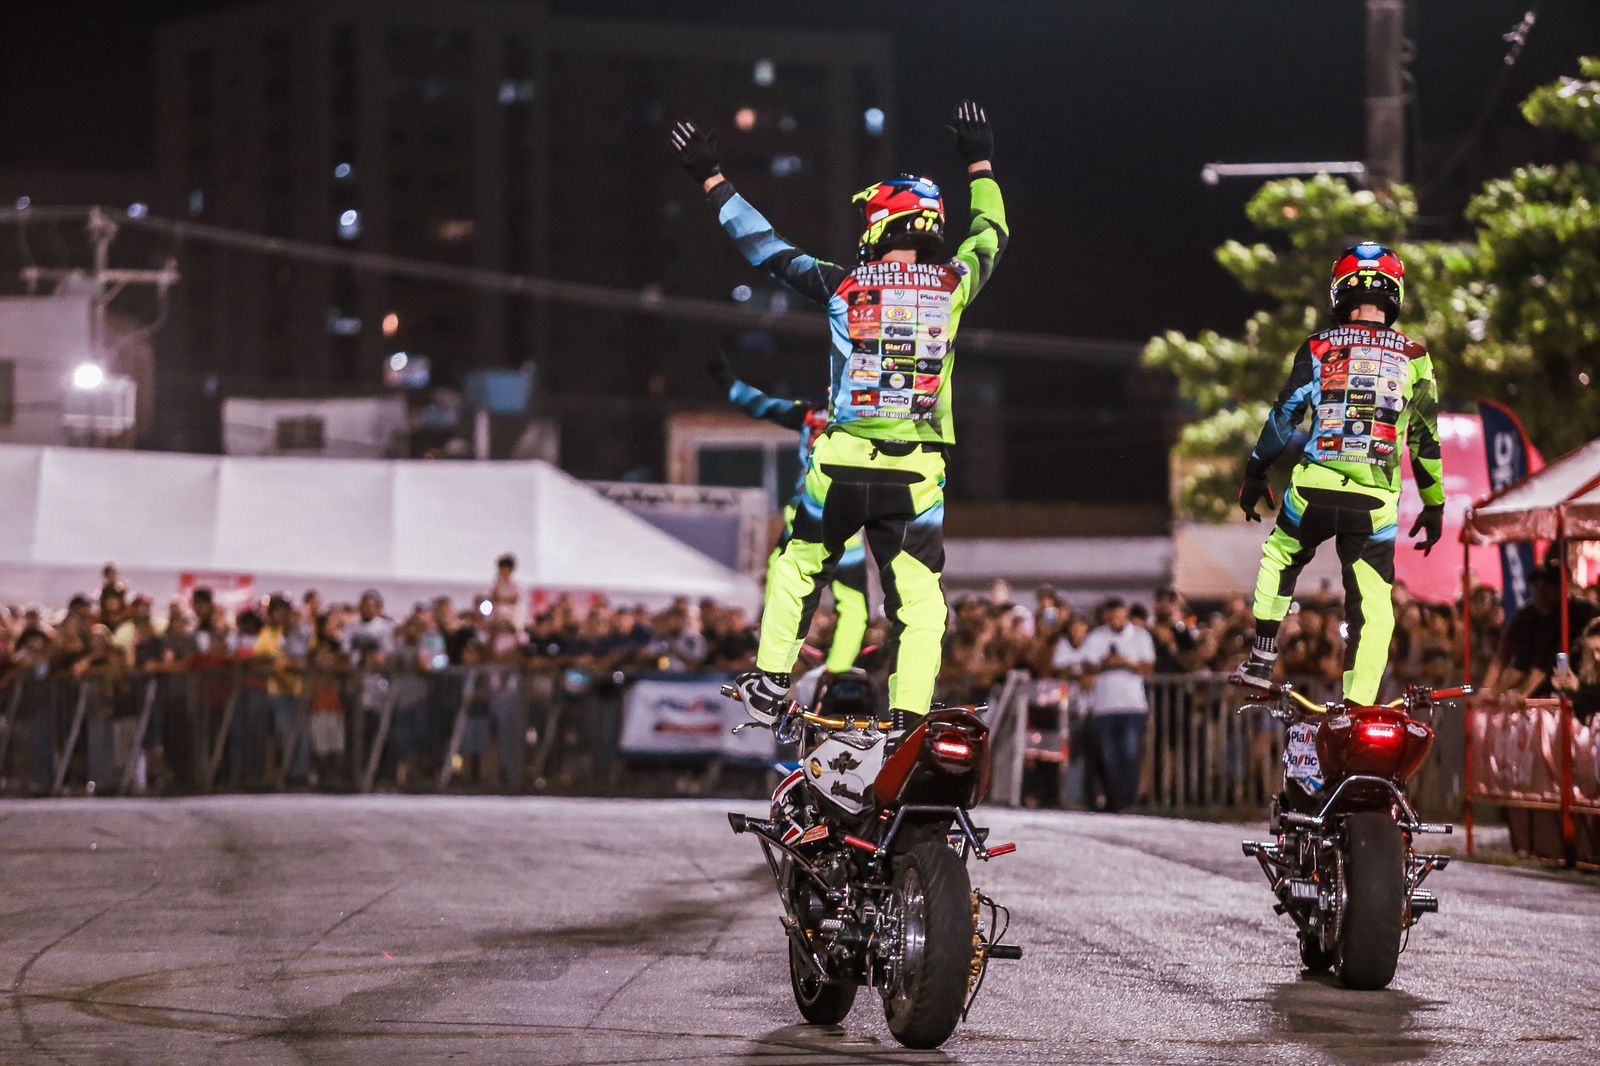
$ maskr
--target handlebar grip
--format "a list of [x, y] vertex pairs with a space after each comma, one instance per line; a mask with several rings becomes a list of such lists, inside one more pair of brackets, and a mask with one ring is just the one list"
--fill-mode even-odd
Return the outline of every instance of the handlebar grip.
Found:
[[720, 687], [720, 692], [723, 697], [742, 702], [740, 696], [738, 689], [733, 684], [725, 684]]
[[1469, 685], [1464, 685], [1451, 688], [1433, 690], [1432, 695], [1433, 700], [1449, 700], [1456, 699], [1471, 695], [1473, 691], [1473, 687]]

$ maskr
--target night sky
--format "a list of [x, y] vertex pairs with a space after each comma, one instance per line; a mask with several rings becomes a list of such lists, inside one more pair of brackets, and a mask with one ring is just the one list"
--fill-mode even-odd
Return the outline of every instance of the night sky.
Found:
[[[897, 104], [890, 121], [901, 167], [952, 180], [958, 173], [939, 128], [956, 98], [968, 94], [986, 103], [997, 130], [997, 174], [1006, 190], [1014, 237], [1002, 282], [987, 292], [982, 326], [1137, 339], [1164, 328], [1236, 327], [1250, 306], [1209, 255], [1219, 240], [1244, 234], [1241, 209], [1253, 186], [1242, 180], [1208, 188], [1197, 179], [1203, 162], [1359, 158], [1362, 150], [1364, 5], [1358, 0], [1006, 0], [977, 2], [744, 4], [695, 0], [560, 0], [552, 6], [568, 14], [805, 27], [853, 27], [894, 34]], [[6, 89], [0, 112], [0, 166], [149, 170], [154, 166], [153, 28], [163, 20], [234, 5], [226, 0], [13, 0], [0, 46]], [[1501, 39], [1534, 0], [1411, 0], [1424, 158], [1447, 156], [1483, 107], [1507, 46]], [[1484, 151], [1512, 138], [1538, 155], [1559, 155], [1564, 146], [1519, 133], [1515, 105], [1532, 86], [1575, 68], [1577, 55], [1600, 51], [1600, 2], [1546, 0], [1508, 92], [1494, 113]], [[1462, 196], [1490, 172], [1477, 152], [1459, 179], [1423, 205], [1434, 234], [1457, 227]], [[1053, 286], [1061, 259], [1098, 268], [1071, 270], [1072, 287]]]

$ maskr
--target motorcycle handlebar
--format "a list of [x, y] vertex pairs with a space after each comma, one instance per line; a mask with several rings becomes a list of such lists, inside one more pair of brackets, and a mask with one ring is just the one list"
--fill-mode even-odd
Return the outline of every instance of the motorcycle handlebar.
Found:
[[1431, 694], [1433, 700], [1451, 700], [1470, 696], [1474, 691], [1472, 685], [1462, 685], [1456, 687], [1444, 689], [1434, 689]]

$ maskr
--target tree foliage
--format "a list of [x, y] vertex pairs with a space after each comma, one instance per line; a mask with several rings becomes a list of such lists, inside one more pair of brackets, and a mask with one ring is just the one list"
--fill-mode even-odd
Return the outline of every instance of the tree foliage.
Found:
[[[1145, 364], [1174, 373], [1181, 396], [1196, 414], [1177, 443], [1179, 511], [1215, 521], [1229, 514], [1248, 450], [1303, 338], [1326, 323], [1328, 269], [1336, 252], [1359, 239], [1394, 244], [1407, 264], [1407, 298], [1400, 328], [1430, 348], [1446, 402], [1463, 406], [1482, 396], [1501, 399], [1518, 411], [1538, 447], [1558, 455], [1600, 432], [1600, 169], [1588, 161], [1557, 166], [1528, 166], [1486, 184], [1467, 209], [1471, 238], [1458, 243], [1405, 240], [1418, 212], [1414, 193], [1403, 185], [1375, 193], [1326, 176], [1269, 182], [1247, 204], [1246, 217], [1264, 237], [1251, 245], [1229, 240], [1215, 251], [1218, 263], [1263, 304], [1235, 338], [1207, 330], [1191, 337], [1172, 330], [1149, 341]], [[1600, 59], [1581, 60], [1582, 78], [1565, 78], [1536, 90], [1522, 106], [1531, 124], [1581, 140], [1600, 158]]]

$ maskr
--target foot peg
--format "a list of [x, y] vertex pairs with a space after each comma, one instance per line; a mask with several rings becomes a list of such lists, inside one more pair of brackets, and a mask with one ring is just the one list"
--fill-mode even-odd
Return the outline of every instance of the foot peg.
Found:
[[1431, 913], [1437, 913], [1439, 908], [1438, 899], [1431, 891], [1419, 889], [1412, 892], [1410, 899], [1410, 909], [1413, 916]]
[[1000, 944], [989, 944], [986, 950], [987, 957], [992, 960], [1020, 960], [1023, 955], [1022, 947], [1018, 945]]

